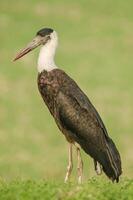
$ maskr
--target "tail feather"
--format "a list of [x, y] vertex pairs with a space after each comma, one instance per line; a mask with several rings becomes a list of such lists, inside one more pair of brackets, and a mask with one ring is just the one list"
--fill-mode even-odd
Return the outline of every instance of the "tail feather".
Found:
[[114, 143], [111, 138], [108, 137], [110, 136], [104, 135], [103, 141], [104, 145], [103, 149], [100, 150], [94, 146], [92, 146], [92, 144], [90, 141], [86, 140], [84, 140], [84, 138], [77, 139], [77, 141], [87, 154], [88, 154], [96, 161], [101, 165], [104, 172], [107, 176], [109, 178], [114, 182], [114, 181], [119, 182], [119, 176], [120, 176], [122, 172], [121, 165], [121, 160], [120, 155]]
[[119, 176], [120, 176], [122, 172], [121, 165], [121, 160], [120, 155], [115, 145], [112, 140], [108, 137], [107, 139], [106, 137], [106, 151], [103, 159], [99, 161], [103, 161], [101, 163], [103, 167], [103, 170], [108, 177], [113, 181], [119, 182]]

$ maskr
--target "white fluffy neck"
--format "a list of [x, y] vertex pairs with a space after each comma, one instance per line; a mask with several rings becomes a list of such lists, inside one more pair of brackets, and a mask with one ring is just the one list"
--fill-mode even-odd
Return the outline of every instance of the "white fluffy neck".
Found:
[[43, 46], [42, 46], [39, 54], [38, 63], [38, 71], [40, 74], [43, 70], [50, 71], [58, 67], [56, 66], [54, 61], [55, 51], [58, 44], [58, 37], [56, 32], [55, 31], [50, 35], [51, 39]]

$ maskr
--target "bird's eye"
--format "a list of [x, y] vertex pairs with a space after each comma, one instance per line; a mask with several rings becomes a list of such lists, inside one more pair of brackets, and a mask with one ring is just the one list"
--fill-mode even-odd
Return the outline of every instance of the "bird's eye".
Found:
[[51, 39], [50, 35], [48, 35], [47, 40]]
[[49, 35], [48, 36], [47, 35], [43, 41], [42, 40], [43, 46], [45, 44], [51, 39]]

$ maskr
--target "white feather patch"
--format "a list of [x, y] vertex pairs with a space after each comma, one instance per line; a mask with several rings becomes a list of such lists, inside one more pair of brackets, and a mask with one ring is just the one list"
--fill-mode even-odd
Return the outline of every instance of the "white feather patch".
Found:
[[58, 67], [55, 64], [54, 59], [55, 53], [58, 43], [58, 37], [56, 32], [54, 31], [52, 32], [50, 36], [51, 38], [46, 44], [42, 46], [39, 54], [38, 63], [38, 71], [39, 73], [43, 71], [43, 70], [50, 71]]

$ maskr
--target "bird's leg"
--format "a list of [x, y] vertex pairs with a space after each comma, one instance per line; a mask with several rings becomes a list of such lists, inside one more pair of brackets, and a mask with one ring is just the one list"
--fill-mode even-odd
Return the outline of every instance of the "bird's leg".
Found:
[[72, 143], [69, 143], [69, 158], [68, 163], [67, 170], [64, 182], [66, 183], [68, 180], [71, 174], [73, 166], [72, 152]]
[[102, 173], [102, 167], [95, 159], [94, 161], [94, 167], [97, 174], [97, 175], [101, 175]]
[[81, 184], [83, 175], [83, 163], [80, 151], [80, 148], [78, 147], [76, 147], [77, 151], [77, 160], [78, 158], [77, 162], [78, 160], [77, 164], [78, 178], [78, 183]]

